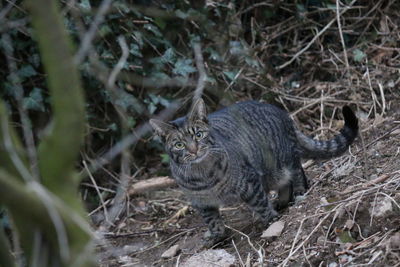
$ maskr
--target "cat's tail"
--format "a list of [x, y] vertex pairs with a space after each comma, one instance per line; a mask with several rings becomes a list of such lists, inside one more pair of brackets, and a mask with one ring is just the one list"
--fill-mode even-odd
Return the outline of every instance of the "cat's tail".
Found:
[[312, 158], [325, 159], [334, 157], [344, 153], [357, 136], [358, 132], [358, 120], [353, 112], [350, 107], [344, 106], [342, 110], [343, 115], [345, 123], [344, 127], [340, 130], [340, 134], [329, 140], [325, 141], [321, 141], [313, 139], [309, 137], [297, 130], [296, 135], [298, 142], [300, 146], [300, 156], [304, 158]]

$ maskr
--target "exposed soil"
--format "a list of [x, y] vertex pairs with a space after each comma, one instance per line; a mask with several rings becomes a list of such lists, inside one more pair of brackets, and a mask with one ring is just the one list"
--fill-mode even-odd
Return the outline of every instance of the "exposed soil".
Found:
[[[370, 119], [361, 120], [361, 135], [351, 147], [350, 152], [338, 158], [323, 162], [305, 162], [307, 174], [311, 182], [311, 188], [302, 200], [281, 211], [280, 220], [284, 221], [285, 225], [282, 235], [271, 240], [260, 239], [262, 231], [256, 227], [256, 219], [245, 206], [222, 208], [226, 224], [233, 229], [233, 238], [218, 246], [236, 257], [236, 266], [278, 266], [398, 266], [400, 261], [400, 156], [400, 109], [399, 100], [392, 99], [387, 114]], [[177, 187], [149, 193], [132, 199], [130, 217], [124, 218], [112, 233], [106, 234], [106, 242], [101, 249], [101, 266], [178, 266], [189, 257], [202, 250], [202, 237], [206, 229], [197, 213], [190, 208], [186, 210], [187, 202]], [[168, 259], [161, 258], [162, 253], [175, 244], [181, 248], [180, 254]], [[388, 207], [386, 213], [383, 207]], [[179, 212], [181, 217], [175, 216]]]

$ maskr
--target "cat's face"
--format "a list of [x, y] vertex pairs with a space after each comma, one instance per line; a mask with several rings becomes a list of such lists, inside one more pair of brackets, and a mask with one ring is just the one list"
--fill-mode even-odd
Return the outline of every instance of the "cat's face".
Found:
[[184, 121], [178, 121], [170, 123], [166, 123], [155, 120], [150, 120], [150, 123], [158, 135], [162, 137], [164, 141], [166, 151], [170, 156], [172, 160], [180, 164], [198, 163], [205, 159], [208, 154], [210, 147], [212, 143], [212, 139], [209, 134], [210, 129], [207, 120], [204, 102], [200, 98], [194, 105]]
[[165, 143], [166, 149], [170, 156], [175, 162], [183, 164], [200, 162], [206, 157], [209, 147], [209, 129], [208, 125], [200, 121], [194, 122], [186, 121], [182, 127], [177, 126], [176, 130], [169, 133], [166, 138]]

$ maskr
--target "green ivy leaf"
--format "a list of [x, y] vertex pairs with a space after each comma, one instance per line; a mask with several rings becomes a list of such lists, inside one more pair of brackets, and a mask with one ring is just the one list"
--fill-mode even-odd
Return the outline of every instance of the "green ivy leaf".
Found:
[[366, 56], [366, 54], [362, 51], [360, 49], [356, 49], [354, 50], [353, 51], [353, 59], [357, 62], [361, 62]]
[[254, 68], [261, 68], [261, 67], [258, 61], [253, 58], [254, 57], [245, 56], [245, 60], [248, 65]]
[[238, 72], [239, 71], [225, 71], [223, 72], [231, 82], [232, 81], [235, 79], [235, 78]]
[[132, 117], [128, 117], [127, 120], [127, 126], [130, 128], [132, 128], [136, 126], [136, 120]]
[[326, 8], [333, 10], [336, 10], [336, 4], [328, 4], [330, 3], [326, 4]]
[[36, 87], [30, 92], [29, 96], [24, 98], [23, 101], [23, 108], [26, 110], [40, 111], [44, 112], [45, 110], [43, 102], [43, 98], [42, 91], [40, 88], [36, 88]]
[[306, 12], [307, 11], [304, 5], [302, 4], [296, 4], [297, 11], [300, 12]]
[[108, 125], [108, 129], [109, 129], [114, 132], [116, 132], [118, 129], [118, 127], [116, 123], [112, 123]]
[[133, 31], [133, 34], [134, 38], [133, 38], [137, 44], [138, 44], [140, 48], [142, 48], [144, 44], [143, 37], [142, 33], [138, 31]]
[[141, 109], [142, 105], [140, 105], [140, 104], [137, 98], [136, 98], [132, 95], [122, 90], [118, 90], [117, 89], [116, 94], [115, 104], [119, 106], [126, 111], [128, 111], [132, 109], [140, 114], [143, 113], [143, 110]]
[[16, 98], [17, 95], [15, 90], [14, 89], [13, 85], [9, 82], [6, 81], [3, 83], [4, 91], [6, 94], [6, 95], [13, 96], [11, 97]]
[[168, 75], [162, 72], [154, 72], [152, 76], [151, 75], [151, 79], [155, 82], [163, 82], [161, 81], [166, 80], [170, 78]]
[[81, 0], [79, 4], [79, 6], [85, 10], [90, 11], [91, 9], [91, 5], [89, 0]]
[[166, 63], [166, 62], [171, 63], [175, 62], [176, 56], [173, 49], [172, 48], [168, 48], [165, 52], [163, 56], [162, 57], [162, 61]]
[[149, 96], [152, 103], [156, 104], [160, 104], [165, 107], [169, 107], [170, 103], [170, 101], [165, 98], [162, 98], [164, 97], [158, 95], [158, 96], [155, 95], [150, 93]]
[[175, 64], [174, 68], [172, 71], [174, 74], [179, 75], [186, 77], [189, 76], [187, 75], [196, 71], [196, 70], [192, 65], [192, 60], [190, 59], [178, 59], [176, 63]]
[[161, 18], [158, 18], [158, 17], [154, 19], [154, 23], [161, 29], [164, 30], [166, 26], [166, 22]]
[[107, 25], [102, 25], [99, 30], [99, 35], [102, 37], [106, 37], [108, 34], [113, 33], [112, 29]]
[[168, 164], [170, 160], [169, 155], [167, 154], [162, 154], [160, 155], [161, 159], [161, 163]]
[[138, 57], [142, 58], [143, 56], [138, 45], [133, 43], [130, 45], [130, 49], [129, 52], [133, 55], [137, 57]]
[[162, 37], [162, 35], [160, 31], [159, 32], [158, 28], [151, 24], [146, 24], [144, 25], [144, 29], [145, 29], [151, 32], [156, 36], [158, 37]]
[[130, 8], [129, 7], [126, 3], [117, 1], [114, 1], [113, 5], [120, 10], [125, 13], [129, 13], [130, 12]]
[[39, 67], [41, 62], [39, 54], [34, 54], [29, 57], [29, 62], [33, 64], [35, 67]]
[[229, 50], [232, 55], [243, 55], [245, 51], [244, 50], [243, 46], [242, 45], [239, 41], [230, 41], [229, 44], [230, 47]]
[[185, 19], [189, 16], [189, 14], [182, 11], [182, 10], [179, 9], [175, 11], [175, 14], [178, 18]]
[[11, 227], [10, 224], [9, 217], [5, 210], [5, 208], [1, 207], [0, 212], [0, 224], [3, 229], [5, 228], [9, 228]]
[[17, 73], [19, 77], [21, 77], [23, 79], [31, 77], [37, 75], [37, 74], [36, 70], [31, 66], [33, 65], [26, 65], [19, 69]]
[[204, 51], [209, 53], [209, 55], [210, 59], [214, 60], [218, 62], [222, 62], [222, 58], [217, 51], [213, 49], [210, 47], [209, 47], [204, 50]]
[[342, 243], [355, 243], [356, 241], [351, 235], [349, 231], [344, 231], [339, 234], [339, 238]]
[[148, 105], [148, 109], [150, 114], [155, 114], [153, 113], [157, 110], [157, 106], [152, 102], [151, 101]]
[[277, 15], [278, 14], [271, 9], [265, 9], [263, 13], [265, 18], [268, 19], [275, 18]]
[[114, 56], [110, 51], [106, 50], [105, 50], [101, 53], [100, 57], [104, 59], [113, 59], [114, 57]]

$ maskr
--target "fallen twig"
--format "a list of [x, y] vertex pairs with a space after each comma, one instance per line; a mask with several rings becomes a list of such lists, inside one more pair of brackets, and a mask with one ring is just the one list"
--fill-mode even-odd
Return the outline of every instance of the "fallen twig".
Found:
[[128, 191], [129, 196], [130, 195], [135, 195], [157, 190], [168, 187], [176, 185], [176, 181], [171, 178], [167, 176], [163, 176], [165, 177], [156, 177], [138, 182], [132, 185]]
[[340, 19], [340, 15], [341, 15], [339, 11], [340, 1], [338, 0], [336, 0], [336, 13], [337, 17], [336, 18], [338, 26], [339, 34], [343, 50], [344, 57], [346, 66], [347, 74], [349, 74], [350, 68], [347, 53], [346, 47], [343, 35]]
[[360, 184], [352, 186], [348, 188], [342, 192], [337, 192], [341, 195], [343, 195], [355, 192], [369, 187], [370, 186], [375, 185], [381, 183], [385, 181], [389, 178], [392, 177], [388, 174], [384, 174], [374, 179], [369, 181], [365, 183], [360, 185]]
[[196, 66], [198, 70], [199, 74], [199, 76], [196, 88], [194, 93], [193, 102], [194, 102], [202, 96], [204, 90], [205, 84], [206, 79], [207, 81], [207, 77], [204, 66], [204, 62], [201, 50], [201, 48], [200, 44], [196, 42], [197, 43], [193, 43], [193, 48], [195, 56], [196, 61]]
[[92, 182], [95, 189], [99, 197], [101, 204], [101, 206], [103, 209], [106, 222], [112, 225], [113, 224], [109, 219], [107, 208], [104, 201], [103, 197], [93, 176], [90, 172], [87, 165], [86, 161], [83, 160], [82, 162], [86, 171], [87, 171], [88, 175], [90, 178], [91, 182]]

